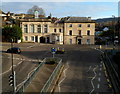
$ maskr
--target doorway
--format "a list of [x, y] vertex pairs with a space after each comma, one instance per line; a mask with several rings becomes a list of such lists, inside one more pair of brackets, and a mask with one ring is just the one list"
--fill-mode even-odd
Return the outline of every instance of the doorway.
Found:
[[45, 43], [45, 37], [40, 37], [40, 43]]
[[78, 39], [78, 44], [81, 44], [81, 39]]

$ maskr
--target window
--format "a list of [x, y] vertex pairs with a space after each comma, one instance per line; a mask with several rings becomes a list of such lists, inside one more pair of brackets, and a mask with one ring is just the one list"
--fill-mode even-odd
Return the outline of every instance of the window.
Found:
[[31, 36], [31, 41], [34, 41], [34, 36]]
[[87, 35], [90, 35], [90, 30], [87, 30]]
[[56, 36], [56, 41], [59, 41], [59, 36]]
[[24, 25], [24, 33], [28, 33], [28, 26], [26, 25]]
[[83, 25], [79, 24], [78, 27], [81, 27]]
[[72, 30], [70, 30], [69, 33], [69, 35], [72, 35]]
[[87, 27], [90, 27], [90, 24], [88, 24]]
[[54, 33], [55, 32], [58, 30], [54, 29]]
[[72, 27], [72, 24], [70, 24], [69, 27]]
[[37, 25], [37, 32], [40, 33], [41, 33], [41, 25]]
[[28, 37], [27, 36], [24, 37], [26, 42], [27, 40], [28, 42]]
[[78, 33], [81, 37], [81, 30], [78, 30]]
[[44, 33], [47, 33], [48, 32], [47, 25], [44, 25]]
[[34, 34], [34, 25], [33, 24], [30, 26], [31, 30], [30, 28], [32, 34], [33, 32]]
[[86, 43], [89, 44], [90, 44], [90, 39], [87, 39]]
[[61, 28], [60, 30], [59, 28], [59, 32], [62, 32]]

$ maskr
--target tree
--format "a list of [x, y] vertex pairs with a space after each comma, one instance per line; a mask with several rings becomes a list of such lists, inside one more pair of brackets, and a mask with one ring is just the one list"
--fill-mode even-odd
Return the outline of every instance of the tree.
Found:
[[4, 38], [3, 39], [8, 42], [12, 41], [10, 40], [13, 39], [15, 43], [16, 42], [18, 41], [16, 40], [22, 39], [22, 31], [20, 27], [16, 26], [11, 27], [7, 26], [3, 28], [2, 33], [2, 34]]
[[34, 5], [36, 6], [34, 6], [27, 11], [28, 14], [34, 14], [36, 10], [37, 11], [38, 11], [39, 16], [40, 15], [44, 15], [45, 17], [45, 13], [43, 9], [38, 7], [39, 6]]

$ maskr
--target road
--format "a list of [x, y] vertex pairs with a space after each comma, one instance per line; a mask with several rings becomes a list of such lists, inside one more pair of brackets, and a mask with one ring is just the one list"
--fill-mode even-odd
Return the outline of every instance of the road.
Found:
[[[22, 49], [22, 53], [20, 54], [14, 54], [14, 69], [16, 72], [17, 81], [17, 85], [19, 86], [31, 72], [34, 68], [38, 66], [38, 61], [39, 61], [46, 57], [50, 57], [53, 55], [50, 53], [50, 49], [53, 47], [58, 48], [56, 47], [64, 48], [66, 52], [64, 53], [66, 54], [58, 54], [54, 56], [57, 57], [64, 59], [63, 60], [64, 65], [65, 63], [65, 68], [57, 86], [55, 90], [55, 92], [86, 92], [90, 94], [92, 94], [95, 92], [99, 94], [99, 92], [110, 92], [107, 94], [110, 94], [112, 90], [112, 89], [108, 87], [108, 83], [103, 69], [103, 63], [99, 61], [101, 60], [99, 59], [101, 52], [98, 50], [93, 49], [97, 46], [74, 45], [50, 45], [46, 44], [46, 45], [41, 44], [27, 43], [23, 43], [19, 44], [14, 44], [14, 46], [17, 46], [21, 48]], [[5, 50], [9, 48], [10, 46], [10, 44], [3, 44], [3, 57], [2, 55], [3, 63], [2, 61], [3, 69], [2, 75], [3, 81], [3, 91], [8, 92], [12, 90], [12, 89], [8, 84], [8, 76], [11, 72], [11, 54], [5, 53]]]
[[68, 54], [65, 68], [61, 77], [55, 90], [55, 92], [81, 92], [89, 94], [93, 94], [106, 93], [111, 94], [113, 89], [109, 88], [107, 80], [105, 76], [105, 73], [103, 67], [103, 62], [100, 61], [99, 57], [101, 52], [97, 50], [93, 49], [93, 47], [80, 46], [79, 48], [78, 44], [76, 47], [68, 47], [70, 48], [66, 50], [68, 50], [67, 53]]

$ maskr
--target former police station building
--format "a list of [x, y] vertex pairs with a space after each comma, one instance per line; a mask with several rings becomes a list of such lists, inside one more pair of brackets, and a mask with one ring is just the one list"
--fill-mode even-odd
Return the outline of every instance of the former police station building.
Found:
[[55, 18], [49, 17], [43, 18], [28, 18], [20, 19], [20, 26], [22, 29], [22, 34], [23, 42], [31, 42], [46, 43], [63, 44], [94, 44], [94, 39], [95, 27], [95, 23], [96, 22], [92, 21], [90, 17], [66, 17], [57, 19]]

